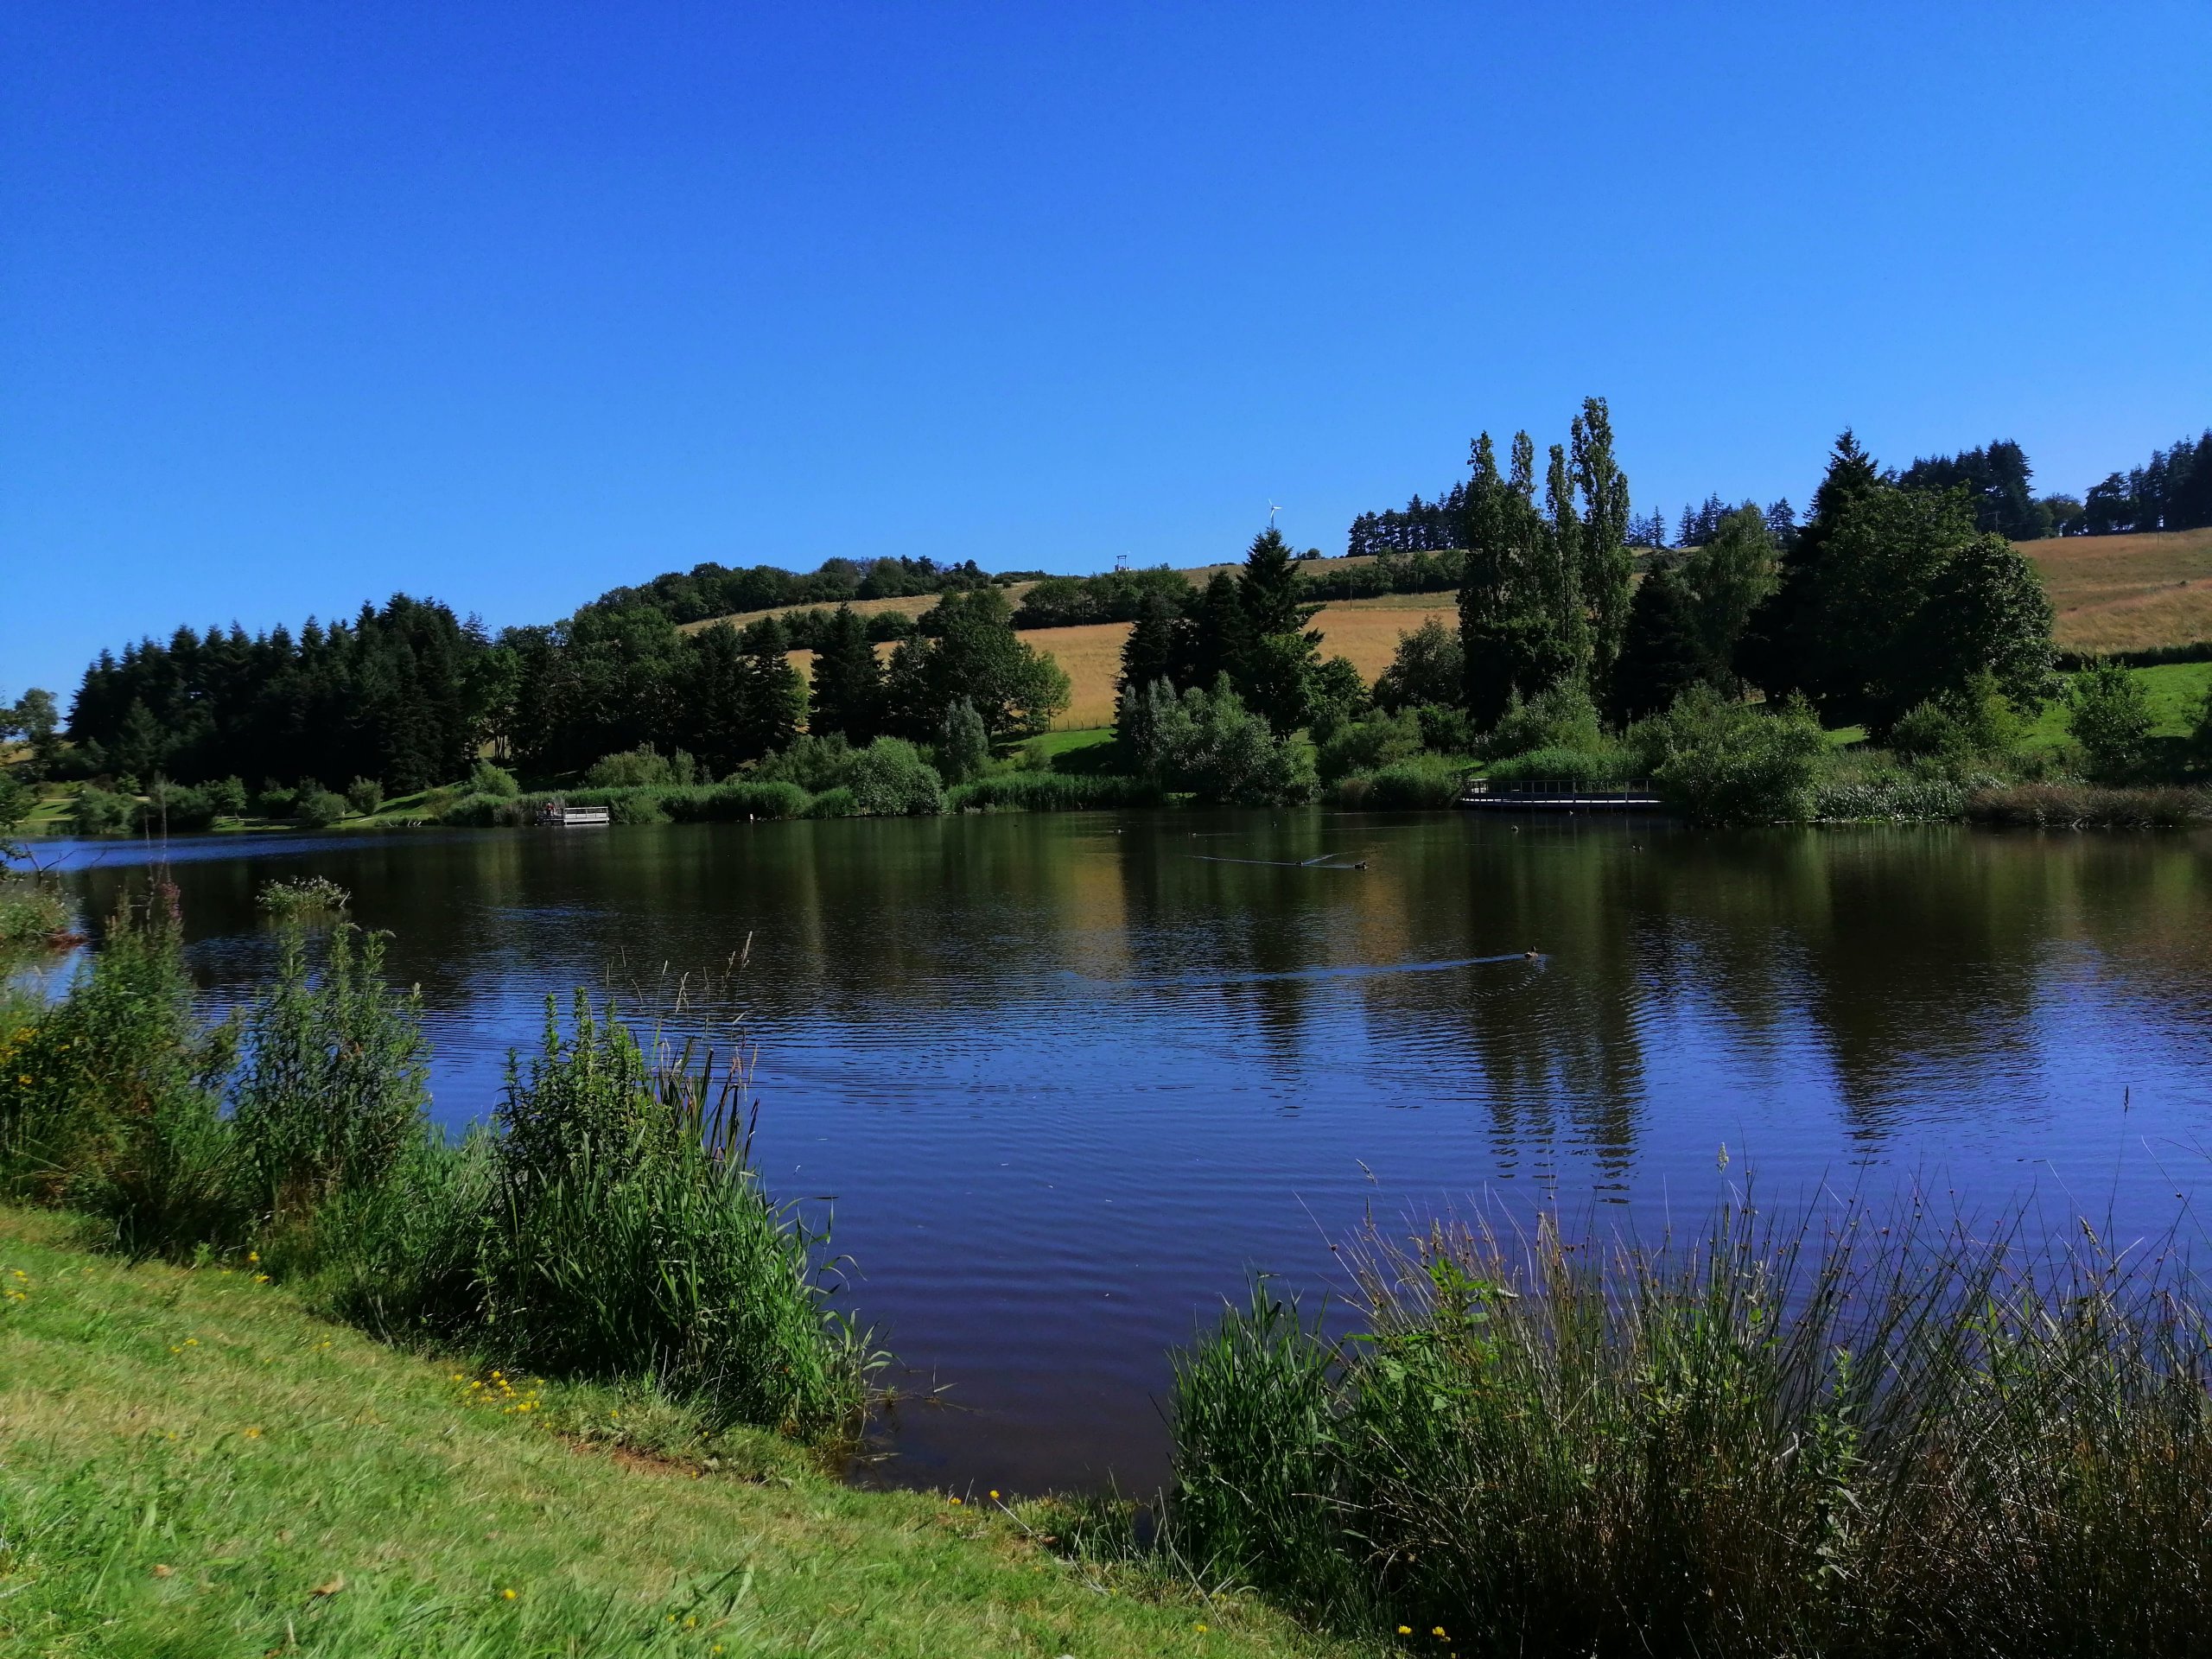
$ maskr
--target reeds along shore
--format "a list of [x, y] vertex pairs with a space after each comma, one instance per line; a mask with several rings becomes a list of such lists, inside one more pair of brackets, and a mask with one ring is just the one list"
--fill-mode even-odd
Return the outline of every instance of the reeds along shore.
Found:
[[201, 1019], [182, 969], [174, 892], [160, 890], [114, 918], [84, 980], [64, 1001], [0, 1020], [0, 1179], [8, 1196], [61, 1205], [91, 1217], [111, 1247], [135, 1257], [237, 1260], [300, 1285], [316, 1305], [378, 1335], [558, 1376], [647, 1377], [714, 1426], [751, 1425], [832, 1437], [857, 1421], [871, 1359], [864, 1338], [830, 1308], [807, 1231], [764, 1192], [750, 1161], [743, 1074], [709, 1057], [646, 1052], [621, 1021], [578, 994], [565, 1032], [550, 1000], [541, 1051], [511, 1073], [489, 1127], [452, 1143], [427, 1122], [424, 1043], [416, 999], [385, 983], [381, 939], [340, 923], [314, 949], [300, 927], [286, 925], [276, 978], [242, 1014], [217, 1024]]
[[2076, 1245], [2035, 1246], [2022, 1225], [1992, 1241], [1909, 1206], [1893, 1217], [1856, 1210], [1815, 1230], [1781, 1231], [1747, 1208], [1724, 1210], [1696, 1249], [1587, 1255], [1548, 1227], [1510, 1246], [1487, 1231], [1442, 1225], [1403, 1245], [1370, 1237], [1359, 1255], [1365, 1330], [1341, 1342], [1264, 1293], [1181, 1359], [1174, 1393], [1178, 1548], [1213, 1573], [1252, 1580], [1332, 1624], [1406, 1636], [1424, 1650], [1504, 1655], [2154, 1655], [2201, 1653], [2212, 1618], [2212, 1354], [2198, 1285], [2173, 1252], [2110, 1252], [2088, 1227]]

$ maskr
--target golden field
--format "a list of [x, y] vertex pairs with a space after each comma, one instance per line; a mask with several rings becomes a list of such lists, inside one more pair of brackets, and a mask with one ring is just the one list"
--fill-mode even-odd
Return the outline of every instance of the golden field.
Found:
[[2018, 544], [2041, 573], [2057, 613], [2056, 634], [2061, 648], [2088, 652], [2145, 649], [2212, 639], [2212, 527], [2189, 531], [2122, 536], [2064, 537]]
[[[2212, 528], [2179, 532], [2053, 539], [2018, 544], [2041, 573], [2056, 611], [2056, 639], [2062, 648], [2082, 652], [2137, 650], [2212, 639]], [[1329, 602], [1316, 616], [1325, 655], [1344, 655], [1370, 681], [1388, 665], [1400, 638], [1432, 615], [1456, 626], [1456, 596], [1430, 593]], [[1023, 638], [1057, 659], [1072, 683], [1071, 706], [1055, 724], [1058, 729], [1084, 729], [1111, 724], [1120, 651], [1130, 625], [1116, 623], [1023, 632]], [[936, 601], [932, 594], [857, 602], [853, 608], [864, 614], [896, 610], [917, 616]], [[1008, 601], [1018, 607], [1029, 583], [1007, 588]], [[1197, 584], [1208, 579], [1217, 566], [1184, 572]], [[790, 658], [806, 672], [813, 653], [798, 651]], [[726, 619], [741, 626], [769, 611]]]

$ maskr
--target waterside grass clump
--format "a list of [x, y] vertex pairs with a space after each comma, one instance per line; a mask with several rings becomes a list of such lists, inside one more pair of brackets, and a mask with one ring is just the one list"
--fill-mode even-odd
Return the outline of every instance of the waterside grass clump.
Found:
[[2202, 792], [2177, 787], [2132, 788], [2075, 784], [2045, 783], [1980, 789], [1967, 798], [1963, 815], [1971, 822], [1997, 828], [2090, 828], [2184, 830], [2212, 818], [2212, 799]]
[[1487, 1230], [1442, 1224], [1404, 1246], [1370, 1239], [1359, 1254], [1365, 1330], [1342, 1342], [1263, 1293], [1179, 1363], [1172, 1535], [1184, 1556], [1353, 1630], [1411, 1631], [1464, 1655], [2178, 1655], [2200, 1651], [2212, 1614], [2212, 1350], [2196, 1284], [2171, 1255], [2107, 1252], [2088, 1229], [2082, 1249], [2037, 1250], [1928, 1224], [1923, 1212], [1840, 1215], [1820, 1231], [1782, 1232], [1743, 1207], [1723, 1211], [1695, 1249], [1586, 1254], [1548, 1227], [1510, 1247]]
[[569, 1376], [644, 1376], [718, 1426], [748, 1423], [810, 1438], [842, 1433], [858, 1419], [873, 1359], [861, 1336], [829, 1309], [812, 1236], [764, 1192], [750, 1160], [744, 1077], [714, 1060], [643, 1049], [620, 1020], [580, 996], [565, 1037], [549, 1010], [544, 1045], [527, 1070], [514, 1066], [491, 1127], [453, 1144], [427, 1122], [426, 1040], [416, 997], [385, 983], [381, 938], [340, 923], [314, 961], [299, 931], [288, 931], [272, 983], [240, 1014], [213, 1026], [200, 1019], [181, 961], [175, 893], [162, 888], [149, 902], [119, 910], [87, 972], [67, 997], [6, 1032], [7, 1075], [0, 1080], [0, 1192], [91, 1217], [107, 1246], [134, 1259], [242, 1257], [374, 1333]]

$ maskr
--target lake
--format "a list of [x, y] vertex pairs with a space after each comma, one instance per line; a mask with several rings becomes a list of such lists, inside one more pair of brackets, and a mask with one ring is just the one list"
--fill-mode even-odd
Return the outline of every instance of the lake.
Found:
[[[1329, 1245], [1370, 1217], [1394, 1230], [1440, 1210], [1489, 1207], [1522, 1221], [1552, 1203], [1579, 1224], [1655, 1236], [1754, 1171], [1768, 1201], [1928, 1186], [1993, 1215], [2020, 1201], [2076, 1204], [2125, 1229], [2160, 1225], [2202, 1188], [2212, 1111], [2212, 836], [2004, 836], [1949, 827], [1697, 834], [1656, 821], [1310, 811], [1084, 815], [178, 841], [169, 850], [197, 976], [220, 1000], [249, 992], [274, 955], [252, 896], [271, 877], [323, 874], [353, 891], [355, 920], [392, 931], [391, 967], [423, 988], [435, 1050], [435, 1115], [459, 1127], [494, 1105], [508, 1049], [535, 1044], [547, 995], [588, 984], [681, 1031], [719, 1032], [739, 1009], [758, 1052], [759, 1158], [772, 1192], [833, 1219], [852, 1271], [841, 1296], [899, 1357], [902, 1393], [862, 1479], [1021, 1490], [1107, 1484], [1147, 1493], [1165, 1478], [1167, 1354], [1264, 1269], [1312, 1296], [1335, 1283]], [[50, 846], [94, 915], [146, 875], [143, 843]], [[1287, 867], [1327, 854], [1364, 869]]]

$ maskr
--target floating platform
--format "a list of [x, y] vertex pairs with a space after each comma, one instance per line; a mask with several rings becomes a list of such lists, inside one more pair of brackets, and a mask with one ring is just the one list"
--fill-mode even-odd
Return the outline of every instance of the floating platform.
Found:
[[611, 823], [611, 810], [605, 805], [574, 806], [550, 804], [540, 808], [537, 820], [540, 824], [550, 827], [605, 827]]
[[1520, 780], [1498, 784], [1486, 779], [1464, 778], [1458, 804], [1472, 809], [1517, 811], [1653, 811], [1664, 810], [1664, 804], [1647, 780], [1631, 780], [1613, 788], [1597, 788], [1568, 780]]

